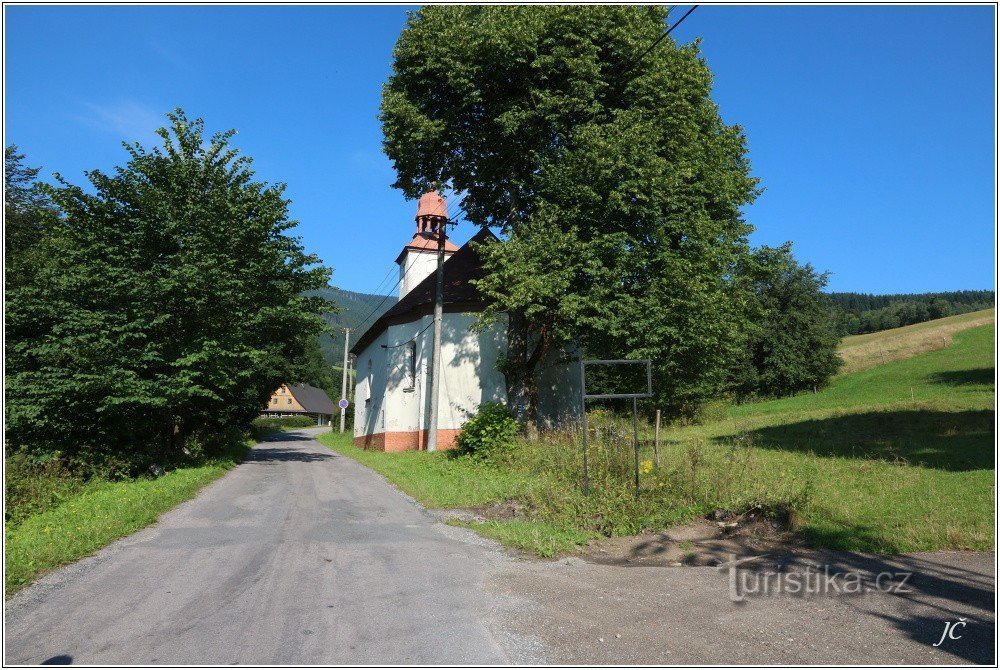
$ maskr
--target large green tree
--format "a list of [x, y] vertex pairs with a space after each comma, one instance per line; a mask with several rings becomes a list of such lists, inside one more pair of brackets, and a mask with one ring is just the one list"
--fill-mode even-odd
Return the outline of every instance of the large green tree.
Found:
[[202, 120], [190, 120], [178, 109], [158, 132], [164, 144], [150, 150], [137, 144], [125, 144], [130, 160], [111, 174], [91, 170], [87, 189], [64, 182], [48, 191], [62, 214], [39, 244], [41, 261], [31, 282], [12, 291], [7, 304], [7, 440], [13, 445], [86, 458], [91, 450], [106, 451], [136, 461], [172, 457], [190, 434], [208, 435], [248, 424], [278, 385], [288, 380], [305, 345], [324, 325], [318, 313], [329, 305], [323, 299], [303, 297], [302, 292], [326, 285], [330, 273], [287, 232], [293, 227], [282, 186], [256, 182], [248, 159], [229, 144], [233, 131], [205, 136]]
[[739, 274], [741, 287], [745, 297], [749, 328], [745, 351], [734, 367], [734, 391], [741, 397], [782, 396], [824, 385], [843, 363], [837, 353], [839, 338], [830, 298], [823, 292], [828, 280], [827, 274], [818, 272], [809, 264], [801, 265], [794, 259], [789, 242], [779, 247], [763, 247], [756, 249], [745, 261]]
[[712, 76], [696, 45], [679, 46], [663, 34], [668, 11], [660, 7], [608, 6], [481, 7], [431, 6], [412, 13], [394, 52], [394, 71], [384, 89], [381, 114], [387, 152], [398, 172], [397, 186], [412, 198], [428, 187], [444, 185], [464, 194], [465, 217], [480, 225], [498, 227], [505, 241], [482, 249], [489, 276], [478, 285], [493, 305], [484, 318], [505, 314], [509, 318], [507, 355], [504, 364], [509, 400], [532, 418], [537, 397], [533, 373], [557, 344], [582, 341], [588, 352], [604, 356], [653, 358], [660, 405], [678, 411], [721, 389], [726, 381], [728, 364], [742, 345], [742, 311], [736, 301], [733, 278], [750, 230], [739, 211], [756, 196], [741, 128], [724, 124], [710, 96]]

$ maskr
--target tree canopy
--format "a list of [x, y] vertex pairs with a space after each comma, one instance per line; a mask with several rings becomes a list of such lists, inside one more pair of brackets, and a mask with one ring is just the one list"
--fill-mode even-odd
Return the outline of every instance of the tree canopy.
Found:
[[739, 211], [757, 195], [741, 128], [724, 124], [711, 97], [711, 74], [696, 44], [677, 46], [669, 36], [650, 48], [664, 33], [667, 10], [660, 7], [612, 6], [430, 6], [413, 13], [395, 48], [393, 72], [384, 89], [381, 114], [386, 151], [397, 169], [397, 186], [412, 198], [431, 187], [444, 185], [464, 194], [465, 217], [482, 226], [499, 227], [505, 242], [482, 249], [488, 275], [478, 286], [492, 305], [485, 318], [507, 315], [508, 349], [503, 368], [512, 405], [527, 407], [527, 418], [532, 418], [537, 395], [532, 376], [556, 345], [573, 341], [602, 356], [653, 358], [659, 403], [677, 411], [723, 388], [731, 361], [742, 345], [742, 314], [732, 280], [740, 259], [747, 253], [750, 228]]
[[6, 276], [8, 283], [20, 281], [19, 273], [30, 271], [29, 263], [22, 262], [39, 239], [46, 221], [54, 215], [54, 206], [37, 178], [40, 168], [27, 167], [24, 162], [25, 156], [19, 152], [18, 146], [12, 144], [5, 147], [4, 174], [4, 235]]
[[326, 285], [330, 273], [287, 232], [293, 227], [282, 186], [255, 182], [249, 159], [229, 144], [234, 131], [205, 136], [203, 122], [176, 111], [158, 132], [163, 146], [146, 149], [137, 143], [124, 145], [130, 159], [111, 174], [91, 170], [87, 188], [72, 185], [56, 175], [60, 184], [46, 191], [61, 213], [39, 241], [38, 265], [30, 281], [9, 293], [7, 307], [7, 438], [10, 445], [87, 460], [105, 453], [129, 463], [174, 457], [187, 438], [249, 425], [274, 389], [289, 379], [307, 341], [324, 327], [318, 314], [328, 303], [301, 293]]
[[794, 259], [789, 242], [777, 248], [763, 247], [753, 250], [739, 273], [747, 310], [748, 334], [745, 351], [734, 368], [733, 389], [740, 397], [782, 396], [824, 385], [843, 363], [837, 354], [838, 338], [829, 297], [822, 292], [829, 276], [819, 273], [809, 264], [801, 265]]

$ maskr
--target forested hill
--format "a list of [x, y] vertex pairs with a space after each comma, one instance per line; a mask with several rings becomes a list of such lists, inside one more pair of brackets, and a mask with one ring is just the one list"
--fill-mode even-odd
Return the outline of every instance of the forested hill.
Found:
[[324, 313], [324, 320], [335, 328], [333, 335], [323, 333], [319, 339], [324, 359], [329, 364], [340, 367], [343, 359], [344, 336], [343, 328], [352, 328], [352, 342], [361, 334], [358, 330], [364, 320], [366, 330], [376, 318], [395, 304], [398, 299], [394, 296], [389, 296], [361, 293], [343, 290], [333, 287], [329, 287], [308, 293], [312, 295], [321, 295], [339, 307], [341, 311], [337, 313]]
[[995, 295], [992, 290], [964, 291], [912, 294], [894, 294], [878, 295], [842, 292], [828, 294], [834, 307], [838, 332], [843, 336], [875, 332], [910, 325], [944, 317], [976, 311], [993, 307], [995, 303]]
[[[890, 294], [880, 295], [844, 292], [828, 293], [830, 300], [834, 307], [838, 334], [842, 336], [870, 333], [989, 308], [996, 304], [993, 290], [963, 291], [910, 294]], [[359, 330], [365, 320], [364, 328], [370, 327], [376, 318], [396, 303], [397, 297], [346, 291], [331, 286], [309, 293], [324, 296], [342, 309], [338, 314], [326, 313], [323, 318], [336, 329], [334, 334], [320, 335], [320, 346], [326, 363], [340, 367], [343, 355], [343, 328], [352, 328], [352, 340], [361, 334]]]

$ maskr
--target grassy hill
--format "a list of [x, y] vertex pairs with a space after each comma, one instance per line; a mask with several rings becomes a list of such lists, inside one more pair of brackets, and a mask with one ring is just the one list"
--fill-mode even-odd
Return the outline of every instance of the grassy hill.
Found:
[[[987, 324], [949, 333], [952, 341], [947, 347], [838, 376], [826, 390], [783, 399], [730, 407], [724, 418], [698, 426], [667, 430], [673, 449], [701, 440], [719, 450], [748, 444], [763, 454], [755, 476], [778, 487], [791, 478], [808, 483], [809, 499], [801, 511], [803, 531], [819, 545], [847, 549], [862, 549], [888, 552], [942, 549], [993, 549], [994, 453], [994, 324]], [[952, 320], [943, 318], [936, 328], [956, 326]]]
[[342, 309], [337, 313], [324, 313], [324, 320], [335, 329], [333, 334], [320, 335], [320, 347], [326, 362], [339, 368], [343, 360], [344, 334], [343, 328], [352, 328], [352, 341], [361, 334], [358, 330], [363, 324], [366, 329], [379, 316], [395, 304], [397, 297], [362, 293], [342, 290], [334, 286], [309, 293], [312, 295], [321, 295]]
[[841, 373], [856, 372], [889, 362], [904, 359], [924, 352], [945, 348], [951, 343], [954, 333], [995, 321], [995, 308], [948, 317], [913, 325], [867, 334], [844, 337], [837, 351], [845, 363]]

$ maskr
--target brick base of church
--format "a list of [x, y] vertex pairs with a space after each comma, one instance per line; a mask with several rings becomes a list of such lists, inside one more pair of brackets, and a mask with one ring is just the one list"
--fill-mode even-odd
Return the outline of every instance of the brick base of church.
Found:
[[[419, 431], [389, 432], [358, 436], [354, 438], [355, 446], [379, 451], [396, 452], [418, 450], [426, 450], [427, 430], [417, 430]], [[438, 448], [443, 450], [452, 449], [457, 446], [456, 440], [462, 431], [458, 429], [438, 429]]]

